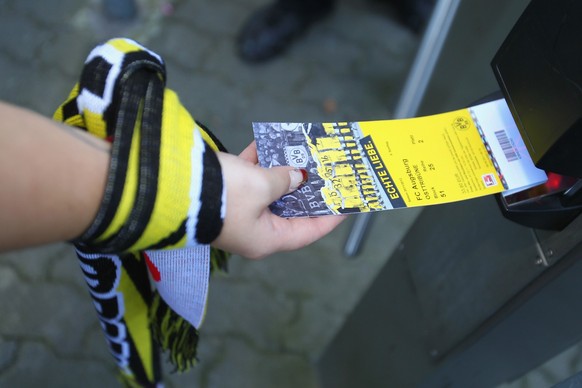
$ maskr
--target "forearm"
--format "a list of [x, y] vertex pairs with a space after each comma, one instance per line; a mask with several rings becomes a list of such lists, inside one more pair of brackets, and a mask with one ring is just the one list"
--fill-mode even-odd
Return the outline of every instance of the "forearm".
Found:
[[104, 192], [109, 164], [109, 145], [105, 142], [76, 129], [62, 125], [33, 112], [0, 102], [0, 137], [4, 139], [0, 142], [0, 251], [47, 243], [72, 239], [81, 234], [90, 224], [96, 215]]

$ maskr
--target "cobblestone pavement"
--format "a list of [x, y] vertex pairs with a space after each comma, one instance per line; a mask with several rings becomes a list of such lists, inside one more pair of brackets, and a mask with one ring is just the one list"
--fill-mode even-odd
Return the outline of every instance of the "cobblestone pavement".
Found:
[[[0, 0], [0, 99], [49, 115], [63, 100], [78, 77], [84, 58], [96, 43], [120, 35], [137, 39], [162, 55], [167, 61], [169, 86], [176, 90], [191, 113], [211, 128], [232, 152], [238, 152], [252, 140], [251, 121], [326, 121], [388, 118], [417, 44], [417, 38], [393, 20], [390, 9], [369, 1], [341, 0], [333, 16], [313, 28], [304, 39], [282, 58], [261, 66], [247, 66], [236, 58], [233, 45], [237, 30], [247, 15], [267, 0], [182, 0], [171, 2], [140, 0], [140, 19], [124, 25], [103, 18], [99, 0]], [[212, 279], [207, 316], [201, 335], [199, 367], [185, 375], [168, 374], [168, 387], [318, 387], [312, 361], [316, 360], [416, 216], [415, 210], [386, 213], [376, 219], [367, 245], [358, 259], [346, 259], [340, 252], [351, 222], [346, 222], [330, 236], [309, 247], [296, 252], [279, 254], [257, 263], [233, 257], [229, 275]], [[0, 387], [117, 387], [114, 364], [108, 353], [92, 304], [70, 245], [59, 244], [0, 255]]]

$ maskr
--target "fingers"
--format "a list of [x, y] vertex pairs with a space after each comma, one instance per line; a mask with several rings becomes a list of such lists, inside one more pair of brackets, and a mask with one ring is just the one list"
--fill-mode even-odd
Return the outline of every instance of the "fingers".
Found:
[[[276, 252], [297, 250], [313, 243], [328, 234], [340, 224], [346, 217], [344, 216], [326, 216], [319, 218], [305, 218], [287, 219], [281, 218], [270, 213], [267, 217], [271, 220], [262, 224], [251, 236], [247, 236], [246, 241], [250, 243], [244, 249], [236, 252], [249, 259], [262, 259]], [[262, 236], [259, 238], [252, 236]]]
[[298, 189], [302, 185], [308, 182], [308, 172], [304, 169], [298, 169], [296, 168], [288, 171], [289, 181], [288, 191], [284, 193], [286, 194], [292, 192]]
[[[290, 192], [295, 191], [298, 187], [307, 182], [308, 174], [306, 170], [289, 167], [275, 167], [267, 169], [252, 163], [247, 159], [224, 153], [218, 153], [217, 155], [221, 164], [226, 182], [232, 181], [232, 186], [239, 186], [241, 182], [248, 182], [247, 190], [259, 190], [253, 193], [259, 196], [254, 198], [255, 202], [261, 204], [266, 203], [268, 204], [278, 199], [282, 196]], [[240, 155], [250, 156], [254, 148], [254, 144], [250, 144]], [[237, 194], [243, 194], [242, 190]]]
[[316, 218], [307, 218], [285, 219], [279, 218], [281, 229], [278, 234], [282, 233], [287, 237], [280, 240], [280, 242], [278, 250], [288, 251], [302, 248], [318, 240], [332, 231], [342, 222], [348, 217], [345, 216], [335, 215], [333, 216], [327, 216]]
[[276, 167], [268, 169], [263, 169], [264, 173], [269, 183], [270, 189], [269, 201], [274, 201], [278, 199], [282, 196], [296, 190], [308, 181], [308, 174], [306, 170], [302, 169], [297, 169], [290, 167]]
[[227, 186], [227, 212], [221, 233], [213, 243], [214, 246], [250, 258], [261, 258], [278, 251], [286, 251], [302, 248], [327, 234], [343, 221], [343, 216], [333, 216], [317, 218], [285, 219], [274, 215], [269, 209], [269, 204], [306, 183], [308, 176], [307, 171], [290, 167], [275, 167], [268, 169], [262, 168], [255, 164], [256, 159], [256, 145], [252, 143], [238, 156], [222, 153], [217, 154], [222, 167], [224, 179]]
[[[301, 185], [306, 183], [308, 179], [308, 174], [306, 170], [302, 169], [293, 169], [289, 167], [277, 167], [268, 170], [264, 170], [271, 186], [271, 194], [269, 200], [275, 200], [284, 195], [298, 189]], [[252, 141], [239, 155], [240, 158], [252, 163], [257, 164], [258, 160], [256, 142]]]

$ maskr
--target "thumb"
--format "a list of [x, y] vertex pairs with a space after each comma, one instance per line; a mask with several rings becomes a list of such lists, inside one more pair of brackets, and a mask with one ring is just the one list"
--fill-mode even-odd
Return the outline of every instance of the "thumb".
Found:
[[269, 178], [269, 181], [271, 185], [271, 196], [270, 200], [277, 200], [282, 196], [296, 190], [308, 181], [308, 174], [307, 170], [303, 169], [284, 167], [273, 167], [265, 170]]

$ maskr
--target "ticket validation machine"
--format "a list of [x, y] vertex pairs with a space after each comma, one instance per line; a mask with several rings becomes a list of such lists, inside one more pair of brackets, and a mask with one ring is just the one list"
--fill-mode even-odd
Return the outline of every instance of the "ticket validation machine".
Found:
[[[505, 98], [534, 162], [550, 176], [547, 184], [510, 196], [487, 197], [424, 209], [317, 363], [322, 388], [391, 387], [461, 388], [495, 387], [520, 377], [582, 340], [582, 32], [582, 0], [492, 0], [487, 2], [467, 0], [462, 1], [419, 114], [429, 114], [469, 105], [492, 90]], [[512, 12], [516, 12], [508, 27], [499, 23]]]
[[510, 219], [535, 227], [561, 230], [579, 214], [582, 208], [582, 183], [577, 179], [582, 177], [582, 45], [579, 40], [582, 35], [582, 1], [540, 1], [531, 3], [520, 18], [492, 61], [492, 67], [497, 80], [531, 156], [537, 167], [549, 172], [549, 182], [543, 187], [526, 191], [514, 196], [500, 198], [503, 213]]

